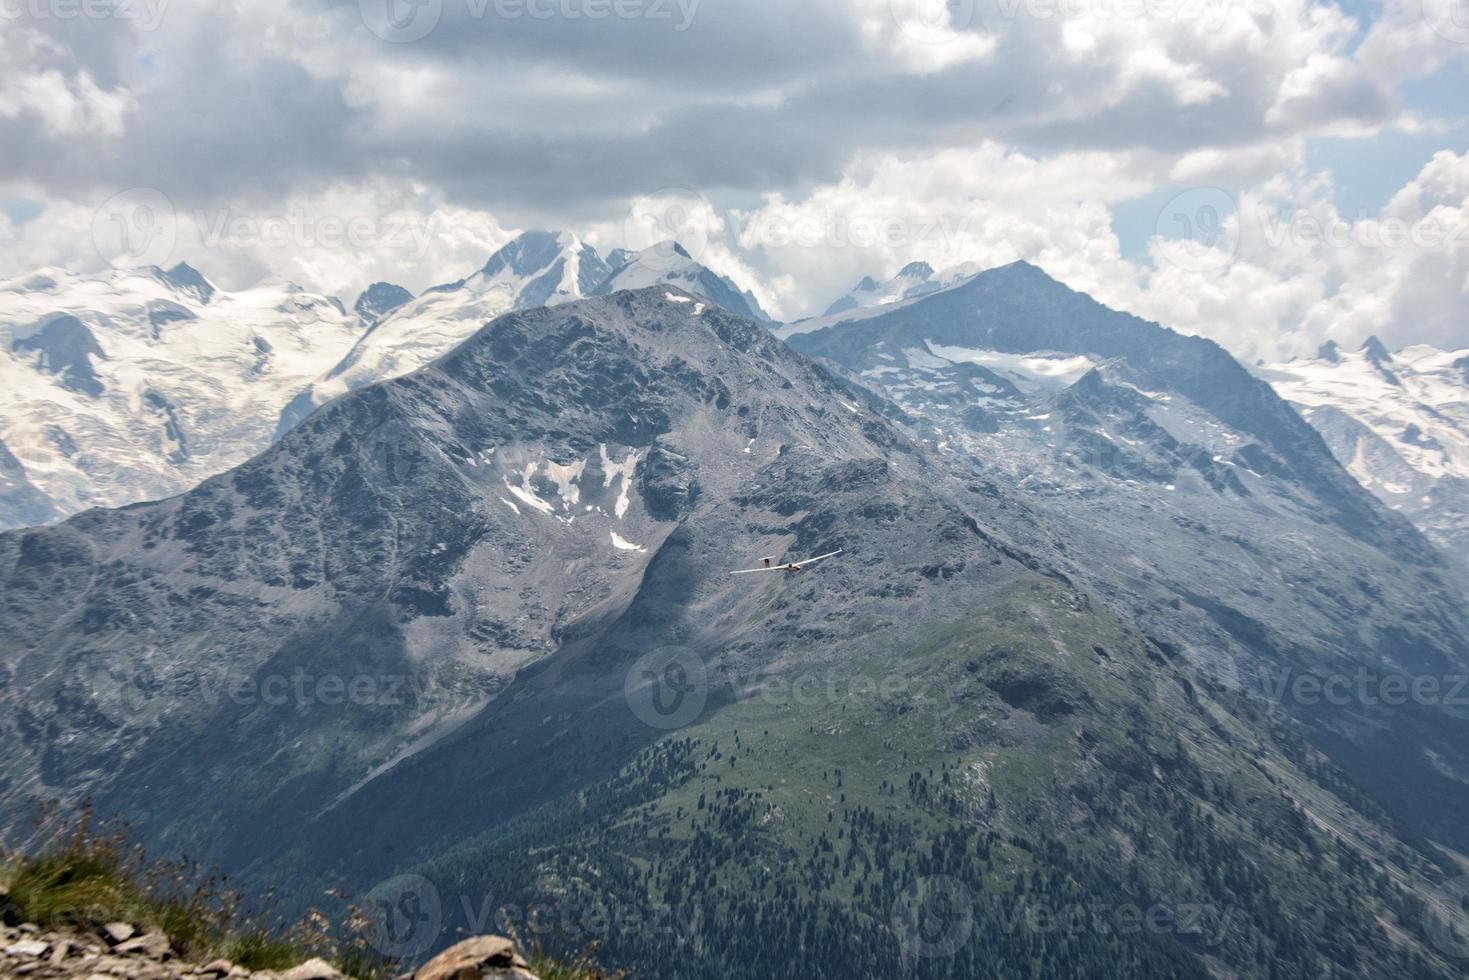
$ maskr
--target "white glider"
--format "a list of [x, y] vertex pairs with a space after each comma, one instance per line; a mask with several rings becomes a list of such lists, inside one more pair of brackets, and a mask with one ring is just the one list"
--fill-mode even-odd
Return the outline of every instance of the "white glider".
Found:
[[843, 553], [841, 548], [833, 552], [801, 561], [776, 564], [773, 558], [764, 558], [763, 566], [758, 568], [731, 572], [732, 575], [750, 574], [768, 571], [781, 571], [793, 573], [798, 572], [815, 563]]

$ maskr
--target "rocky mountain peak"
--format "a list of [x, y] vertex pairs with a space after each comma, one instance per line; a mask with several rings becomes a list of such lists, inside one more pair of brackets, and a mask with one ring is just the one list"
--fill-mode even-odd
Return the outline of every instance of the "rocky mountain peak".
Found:
[[1366, 355], [1374, 363], [1381, 364], [1392, 361], [1392, 354], [1377, 336], [1373, 335], [1368, 338], [1360, 348], [1360, 352]]
[[181, 262], [162, 274], [162, 278], [175, 289], [189, 294], [203, 304], [208, 304], [217, 292], [217, 288], [200, 272], [185, 262]]
[[370, 326], [375, 324], [384, 317], [412, 300], [414, 295], [405, 288], [388, 282], [376, 282], [369, 286], [359, 297], [352, 309], [364, 323]]
[[35, 355], [37, 367], [41, 370], [61, 377], [66, 388], [95, 398], [102, 394], [103, 387], [92, 362], [92, 358], [105, 359], [105, 354], [89, 327], [75, 316], [61, 315], [48, 320], [36, 332], [12, 342], [12, 350], [18, 353]]

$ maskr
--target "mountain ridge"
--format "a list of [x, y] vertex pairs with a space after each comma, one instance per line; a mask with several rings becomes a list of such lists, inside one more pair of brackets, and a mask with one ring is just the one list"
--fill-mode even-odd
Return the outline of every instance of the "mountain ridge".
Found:
[[[381, 900], [471, 897], [526, 909], [547, 901], [574, 918], [555, 938], [584, 946], [586, 909], [692, 909], [687, 938], [638, 928], [604, 937], [617, 963], [674, 965], [680, 978], [770, 976], [772, 949], [811, 977], [937, 977], [1033, 963], [1105, 974], [1204, 976], [1216, 965], [1262, 977], [1264, 968], [1453, 975], [1417, 908], [1447, 876], [1462, 839], [1462, 721], [1432, 705], [1313, 704], [1261, 697], [1256, 669], [1450, 672], [1468, 661], [1463, 603], [1425, 568], [1302, 510], [1312, 491], [1265, 447], [1246, 457], [1262, 470], [1211, 484], [1186, 440], [1208, 434], [1208, 404], [1236, 405], [1204, 386], [1200, 403], [1147, 385], [1205, 347], [1161, 352], [1152, 332], [1104, 362], [1060, 351], [968, 356], [941, 341], [973, 339], [974, 303], [908, 308], [867, 336], [810, 340], [841, 359], [824, 365], [700, 296], [665, 285], [500, 316], [424, 369], [335, 399], [250, 462], [173, 500], [81, 515], [55, 528], [0, 534], [0, 625], [14, 641], [3, 660], [7, 786], [63, 788], [134, 815], [152, 838], [245, 870], [261, 886], [288, 876], [305, 904], [330, 884]], [[1050, 910], [1056, 903], [1231, 910], [1210, 932], [1052, 934], [1014, 923], [1013, 904]], [[935, 880], [969, 898], [970, 926], [933, 952], [909, 923]], [[761, 555], [807, 556], [841, 547], [843, 555], [808, 572], [731, 577]], [[1067, 466], [1066, 452], [1112, 433], [1132, 446]], [[883, 349], [898, 327], [967, 331]], [[950, 420], [977, 406], [993, 425], [959, 431]], [[830, 939], [816, 947], [795, 940], [820, 927]], [[1053, 317], [1048, 344], [1069, 336]]]

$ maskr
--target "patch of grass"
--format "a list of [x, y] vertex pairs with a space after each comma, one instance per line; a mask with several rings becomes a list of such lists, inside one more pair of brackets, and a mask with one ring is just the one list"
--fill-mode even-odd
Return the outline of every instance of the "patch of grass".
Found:
[[590, 950], [569, 960], [559, 960], [538, 954], [529, 957], [531, 971], [542, 980], [625, 980], [627, 974], [623, 972], [611, 973], [604, 972], [596, 962]]
[[[144, 931], [155, 929], [169, 936], [174, 953], [184, 960], [203, 963], [219, 956], [252, 971], [283, 971], [313, 957], [323, 957], [353, 980], [384, 980], [397, 974], [400, 964], [377, 953], [368, 939], [373, 925], [361, 909], [337, 892], [328, 895], [347, 903], [346, 917], [335, 925], [321, 912], [311, 909], [300, 923], [269, 925], [265, 912], [247, 913], [241, 895], [229, 889], [223, 875], [207, 873], [188, 860], [173, 862], [150, 860], [142, 846], [131, 844], [128, 827], [99, 819], [86, 804], [74, 813], [44, 802], [36, 805], [35, 828], [25, 849], [12, 851], [0, 845], [0, 884], [7, 888], [10, 911], [23, 921], [47, 928], [72, 928], [95, 932], [110, 922], [126, 922]], [[626, 974], [602, 972], [589, 951], [565, 962], [539, 954], [533, 958], [534, 971], [544, 980], [623, 980]]]
[[334, 927], [324, 914], [312, 909], [298, 925], [267, 925], [263, 913], [247, 914], [240, 895], [226, 887], [225, 879], [186, 860], [174, 862], [151, 860], [141, 846], [130, 844], [128, 827], [99, 819], [86, 804], [73, 813], [47, 803], [37, 804], [34, 831], [24, 852], [0, 848], [0, 884], [6, 887], [13, 915], [44, 928], [72, 928], [93, 931], [108, 923], [120, 921], [166, 934], [177, 956], [199, 963], [218, 956], [251, 970], [284, 970], [317, 955], [335, 963], [342, 972], [359, 980], [379, 980], [393, 975], [398, 964], [376, 955], [366, 939], [367, 919], [351, 904], [345, 923]]

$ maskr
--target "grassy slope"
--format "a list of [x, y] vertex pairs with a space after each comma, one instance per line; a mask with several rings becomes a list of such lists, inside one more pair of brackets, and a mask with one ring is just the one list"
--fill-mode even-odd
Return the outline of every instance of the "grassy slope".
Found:
[[658, 977], [768, 976], [798, 964], [804, 977], [1054, 976], [1076, 974], [1203, 976], [1213, 966], [1259, 976], [1448, 976], [1453, 970], [1426, 940], [1418, 893], [1437, 871], [1423, 855], [1393, 841], [1380, 816], [1289, 730], [1216, 691], [1111, 617], [1047, 581], [1024, 580], [969, 619], [929, 630], [919, 646], [884, 659], [842, 663], [798, 703], [779, 686], [741, 693], [645, 751], [615, 777], [485, 833], [419, 868], [444, 891], [542, 911], [539, 939], [554, 947], [601, 940], [608, 957]]

